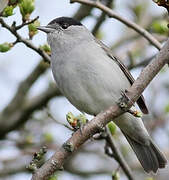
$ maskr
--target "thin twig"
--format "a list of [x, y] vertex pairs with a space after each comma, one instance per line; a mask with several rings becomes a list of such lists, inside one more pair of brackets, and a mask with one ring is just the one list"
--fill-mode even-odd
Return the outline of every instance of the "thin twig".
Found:
[[47, 53], [46, 53], [41, 49], [32, 44], [31, 41], [28, 40], [24, 38], [18, 34], [17, 30], [16, 30], [14, 25], [10, 26], [6, 23], [5, 22], [2, 18], [0, 18], [0, 22], [2, 26], [3, 27], [7, 29], [17, 38], [17, 42], [21, 42], [23, 43], [28, 47], [32, 49], [40, 55], [44, 60], [45, 61], [50, 62], [50, 58]]
[[128, 67], [129, 71], [130, 70], [134, 68], [138, 68], [139, 67], [148, 65], [148, 64], [151, 60], [155, 58], [156, 55], [152, 55], [151, 57], [148, 57], [143, 60], [140, 62], [136, 64], [129, 64]]
[[72, 131], [73, 129], [69, 126], [66, 124], [62, 123], [57, 120], [56, 121], [56, 117], [55, 119], [54, 117], [49, 110], [48, 106], [45, 110], [46, 110], [46, 112], [47, 116], [51, 119], [56, 123], [63, 126]]
[[140, 34], [144, 37], [153, 45], [158, 49], [160, 50], [162, 47], [161, 43], [156, 39], [147, 31], [143, 28], [135, 23], [117, 14], [112, 10], [104, 5], [98, 1], [84, 0], [70, 0], [71, 3], [77, 2], [83, 4], [85, 4], [90, 6], [95, 7], [103, 11], [104, 12], [110, 17], [114, 18], [118, 20], [124, 24], [131, 28]]
[[[105, 20], [106, 16], [106, 13], [104, 12], [102, 12], [98, 19], [97, 20], [97, 21], [92, 31], [92, 34], [95, 35], [96, 35], [100, 27]], [[111, 8], [113, 0], [107, 0], [105, 5], [110, 8]]]
[[108, 143], [110, 147], [113, 152], [113, 153], [116, 158], [116, 159], [122, 168], [124, 172], [128, 178], [130, 180], [134, 180], [134, 177], [133, 176], [130, 168], [125, 160], [122, 155], [118, 148], [114, 142], [114, 141], [110, 132], [107, 126], [106, 129], [107, 134], [106, 138], [105, 138]]
[[74, 15], [73, 18], [79, 21], [80, 21], [89, 16], [90, 16], [91, 12], [93, 8], [94, 7], [92, 7], [82, 4]]
[[25, 26], [35, 22], [38, 18], [39, 20], [39, 16], [37, 16], [37, 17], [27, 22], [23, 22], [23, 23], [17, 26], [15, 26], [15, 30], [18, 30]]

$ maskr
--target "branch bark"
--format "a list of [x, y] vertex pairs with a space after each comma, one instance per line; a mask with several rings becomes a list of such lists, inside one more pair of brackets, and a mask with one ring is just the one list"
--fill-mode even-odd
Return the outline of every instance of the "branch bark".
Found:
[[[98, 34], [97, 33], [100, 27], [105, 20], [106, 18], [106, 13], [104, 12], [102, 12], [100, 16], [99, 16], [95, 25], [92, 31], [92, 33], [94, 36]], [[114, 0], [107, 0], [105, 3], [106, 6], [110, 8], [112, 7], [113, 1]]]
[[80, 21], [86, 17], [90, 15], [93, 8], [93, 7], [85, 5], [82, 4], [79, 8], [77, 12], [74, 14], [73, 18], [79, 20]]
[[[169, 58], [169, 38], [166, 43], [154, 60], [149, 63], [143, 70], [140, 74], [140, 75], [133, 84], [128, 90], [127, 95], [129, 97], [130, 101], [126, 101], [122, 100], [123, 103], [125, 103], [127, 108], [125, 110], [120, 108], [118, 104], [113, 106], [109, 108], [105, 111], [100, 113], [94, 118], [86, 124], [82, 130], [82, 133], [80, 130], [76, 131], [73, 135], [63, 146], [59, 148], [49, 160], [39, 169], [33, 174], [32, 179], [33, 180], [46, 180], [57, 170], [62, 169], [62, 167], [66, 159], [76, 150], [91, 137], [101, 129], [109, 122], [120, 115], [126, 111], [132, 106], [134, 102], [136, 102], [144, 90], [156, 75], [167, 62], [168, 64]], [[65, 148], [65, 147], [69, 147], [70, 148]]]

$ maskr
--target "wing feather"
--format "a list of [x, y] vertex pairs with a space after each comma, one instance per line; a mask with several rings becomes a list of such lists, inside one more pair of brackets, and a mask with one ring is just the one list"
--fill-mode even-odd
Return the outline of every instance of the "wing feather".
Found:
[[[127, 68], [121, 61], [113, 56], [111, 50], [99, 40], [96, 39], [96, 41], [101, 47], [102, 48], [103, 48], [106, 53], [112, 60], [116, 61], [119, 65], [119, 66], [126, 76], [131, 84], [131, 85], [133, 84], [135, 80], [128, 69]], [[137, 101], [137, 103], [141, 110], [144, 114], [148, 114], [148, 109], [145, 103], [145, 101], [143, 95], [141, 95]]]

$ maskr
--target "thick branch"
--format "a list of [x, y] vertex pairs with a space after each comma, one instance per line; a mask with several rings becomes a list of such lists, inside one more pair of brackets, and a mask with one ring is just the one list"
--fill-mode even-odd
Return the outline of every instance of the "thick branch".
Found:
[[[47, 70], [48, 66], [47, 64], [46, 64], [42, 61], [41, 60], [38, 64], [29, 75], [27, 78], [20, 83], [16, 93], [11, 101], [2, 112], [2, 116], [10, 115], [19, 108], [20, 110], [20, 108], [24, 102], [25, 98], [26, 100], [26, 95], [29, 90], [31, 87], [36, 81], [39, 77], [40, 76]], [[0, 124], [1, 122], [1, 116], [0, 118]]]
[[[29, 75], [27, 78], [20, 83], [18, 88], [13, 98], [10, 102], [4, 109], [1, 113], [0, 116], [0, 134], [1, 138], [9, 131], [7, 130], [12, 130], [12, 127], [17, 127], [18, 123], [20, 124], [20, 119], [22, 119], [21, 115], [24, 115], [23, 108], [25, 105], [26, 100], [27, 102], [26, 94], [27, 96], [27, 93], [31, 87], [41, 75], [45, 72], [48, 67], [48, 65], [42, 61], [41, 60], [38, 64]], [[16, 126], [15, 124], [16, 122]]]
[[55, 88], [57, 87], [49, 87], [46, 91], [36, 97], [33, 98], [29, 100], [24, 101], [27, 103], [22, 104], [22, 106], [14, 111], [11, 115], [7, 116], [2, 116], [1, 118], [0, 127], [3, 127], [1, 128], [0, 129], [0, 138], [3, 138], [8, 132], [17, 128], [29, 119], [31, 115], [34, 111], [38, 110], [46, 105], [50, 99], [56, 96], [57, 96], [61, 95], [58, 89]]
[[[70, 156], [72, 152], [76, 150], [86, 141], [103, 127], [109, 122], [113, 119], [124, 113], [124, 109], [123, 111], [118, 105], [114, 105], [106, 110], [106, 111], [100, 113], [94, 118], [86, 124], [82, 130], [82, 133], [80, 130], [76, 131], [70, 139], [66, 142], [67, 146], [71, 147], [71, 152], [63, 148], [65, 145], [58, 149], [52, 157], [39, 169], [33, 175], [32, 180], [44, 180], [46, 179], [57, 170], [61, 169], [63, 165], [65, 160]], [[130, 99], [130, 101], [124, 101], [124, 103], [126, 103], [127, 108], [125, 109], [126, 111], [131, 107], [134, 102], [136, 102], [144, 90], [148, 85], [151, 81], [161, 69], [169, 60], [169, 38], [166, 43], [154, 60], [149, 63], [143, 70], [140, 75], [137, 79], [129, 89], [127, 94]]]
[[95, 7], [101, 10], [107, 14], [108, 16], [114, 18], [118, 20], [124, 24], [131, 28], [140, 34], [144, 37], [153, 45], [158, 49], [160, 50], [162, 46], [150, 33], [140, 26], [133, 22], [126, 19], [127, 18], [122, 17], [114, 12], [114, 11], [104, 5], [98, 1], [84, 0], [70, 0], [71, 3], [77, 2], [83, 4], [89, 5], [90, 6]]

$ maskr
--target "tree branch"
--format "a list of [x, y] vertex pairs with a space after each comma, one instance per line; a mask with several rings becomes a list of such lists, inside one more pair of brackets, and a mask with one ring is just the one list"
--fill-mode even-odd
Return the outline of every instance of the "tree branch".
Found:
[[86, 17], [90, 15], [93, 8], [93, 7], [85, 5], [82, 4], [74, 15], [73, 18], [80, 21]]
[[106, 129], [107, 134], [106, 138], [105, 138], [107, 142], [108, 142], [111, 149], [112, 149], [113, 155], [117, 158], [115, 158], [120, 165], [124, 172], [128, 178], [130, 180], [134, 180], [134, 178], [132, 174], [131, 170], [127, 163], [121, 154], [121, 153], [114, 142], [113, 138], [107, 126]]
[[[105, 12], [102, 12], [98, 19], [97, 20], [97, 21], [92, 31], [92, 34], [95, 35], [96, 35], [100, 27], [105, 20], [106, 16]], [[107, 0], [105, 3], [106, 6], [110, 8], [111, 8], [113, 1], [114, 0]]]
[[[2, 138], [8, 131], [9, 130], [13, 130], [12, 126], [13, 127], [17, 127], [18, 126], [14, 125], [15, 123], [18, 124], [22, 118], [21, 119], [21, 114], [24, 114], [23, 109], [24, 105], [25, 107], [25, 103], [27, 100], [26, 96], [27, 94], [27, 93], [31, 87], [39, 77], [40, 76], [46, 71], [48, 67], [47, 64], [42, 61], [41, 60], [38, 64], [29, 75], [27, 78], [20, 83], [18, 88], [13, 98], [10, 102], [4, 109], [1, 113], [0, 116], [0, 138]], [[5, 122], [4, 120], [5, 118]]]
[[[42, 61], [41, 60], [38, 64], [29, 75], [27, 78], [20, 83], [16, 93], [11, 101], [5, 109], [3, 110], [2, 115], [3, 116], [9, 115], [22, 106], [23, 103], [26, 98], [26, 95], [29, 90], [31, 87], [39, 77], [40, 76], [47, 70], [48, 66], [47, 64], [46, 64]], [[1, 116], [0, 118], [0, 124], [1, 122]]]
[[104, 5], [98, 1], [84, 0], [70, 0], [71, 3], [77, 2], [83, 4], [89, 5], [90, 6], [95, 7], [103, 11], [104, 12], [110, 17], [114, 18], [118, 20], [129, 27], [136, 31], [136, 32], [140, 34], [144, 37], [154, 46], [158, 49], [160, 50], [162, 46], [150, 33], [140, 26], [133, 22], [126, 19], [127, 18], [122, 17], [114, 12], [114, 11]]
[[47, 180], [49, 176], [55, 172], [57, 170], [61, 169], [66, 159], [86, 141], [96, 133], [100, 131], [106, 124], [126, 111], [132, 106], [134, 102], [136, 102], [144, 90], [148, 85], [151, 81], [161, 69], [169, 60], [169, 38], [166, 43], [154, 60], [149, 63], [143, 70], [140, 74], [140, 75], [133, 84], [128, 90], [127, 95], [128, 96], [130, 100], [129, 101], [123, 100], [120, 101], [127, 105], [125, 110], [120, 108], [118, 104], [113, 106], [109, 108], [105, 111], [100, 113], [94, 118], [86, 124], [82, 130], [82, 133], [80, 130], [76, 131], [73, 135], [63, 146], [59, 148], [49, 160], [39, 169], [33, 174], [32, 179], [33, 180]]
[[41, 49], [37, 47], [28, 40], [19, 35], [15, 26], [13, 25], [14, 26], [10, 26], [6, 23], [5, 22], [2, 17], [1, 19], [0, 17], [0, 22], [2, 26], [3, 27], [7, 29], [15, 36], [17, 40], [15, 41], [20, 42], [21, 42], [25, 44], [25, 45], [39, 54], [44, 60], [45, 61], [50, 62], [50, 58], [48, 54], [46, 53]]
[[152, 55], [151, 57], [148, 57], [141, 61], [141, 62], [134, 64], [130, 63], [128, 66], [129, 71], [130, 70], [134, 68], [138, 68], [139, 67], [148, 65], [148, 64], [151, 60], [155, 58], [156, 55]]
[[45, 106], [52, 97], [59, 96], [61, 95], [60, 91], [55, 87], [49, 87], [46, 91], [35, 97], [29, 100], [26, 100], [24, 104], [17, 109], [11, 114], [9, 114], [9, 117], [7, 114], [1, 117], [0, 127], [0, 138], [2, 139], [8, 132], [13, 130], [19, 127], [20, 126], [29, 119], [32, 113], [41, 108]]
[[25, 26], [35, 22], [35, 21], [39, 19], [39, 16], [37, 16], [37, 17], [27, 22], [23, 22], [23, 23], [17, 26], [15, 26], [15, 29], [18, 30]]

